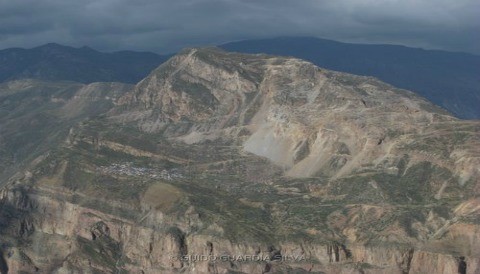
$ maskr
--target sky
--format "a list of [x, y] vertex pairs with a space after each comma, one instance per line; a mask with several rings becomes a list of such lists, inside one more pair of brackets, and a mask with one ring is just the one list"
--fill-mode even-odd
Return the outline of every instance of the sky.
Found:
[[29, 48], [52, 42], [73, 46], [89, 46], [102, 51], [131, 50], [151, 51], [159, 53], [171, 53], [185, 47], [220, 44], [231, 41], [282, 36], [312, 36], [346, 42], [396, 44], [433, 49], [440, 49], [480, 54], [480, 0], [74, 0], [0, 0], [0, 49], [12, 47]]

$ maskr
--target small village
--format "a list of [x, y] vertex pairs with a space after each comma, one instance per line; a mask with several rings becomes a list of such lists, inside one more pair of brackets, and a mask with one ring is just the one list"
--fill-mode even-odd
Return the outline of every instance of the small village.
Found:
[[124, 175], [131, 176], [143, 176], [148, 177], [154, 179], [161, 179], [170, 181], [185, 178], [178, 169], [163, 169], [163, 170], [151, 168], [143, 167], [138, 167], [134, 166], [130, 161], [125, 163], [114, 163], [109, 166], [105, 166], [99, 167], [100, 172], [108, 174]]

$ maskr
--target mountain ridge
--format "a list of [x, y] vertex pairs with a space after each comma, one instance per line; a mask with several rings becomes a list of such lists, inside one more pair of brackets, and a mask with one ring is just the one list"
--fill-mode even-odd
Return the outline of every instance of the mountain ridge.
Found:
[[[274, 55], [291, 56], [310, 61], [321, 67], [361, 75], [372, 76], [398, 87], [414, 91], [438, 105], [443, 107], [462, 119], [480, 119], [480, 111], [477, 107], [480, 103], [480, 78], [477, 73], [480, 69], [480, 57], [469, 53], [453, 52], [438, 50], [428, 50], [396, 45], [363, 44], [345, 43], [313, 37], [280, 37], [278, 38], [238, 41], [220, 45], [221, 48], [248, 53], [270, 53]], [[49, 61], [50, 57], [43, 60], [34, 61], [39, 58], [29, 53], [32, 49], [13, 48], [0, 51], [0, 60], [7, 61], [2, 68], [0, 64], [0, 81], [25, 78], [33, 78], [49, 80], [70, 80], [84, 83], [117, 81], [135, 84], [171, 55], [159, 55], [154, 53], [122, 51], [102, 54], [88, 47], [74, 48], [51, 43], [36, 48], [56, 48], [67, 53], [72, 50], [77, 52], [71, 63], [54, 56], [54, 62]], [[9, 50], [19, 55], [24, 55], [23, 60], [6, 55]], [[109, 57], [98, 58], [100, 55]]]
[[17, 79], [30, 78], [53, 81], [58, 80], [69, 80], [83, 83], [100, 82], [114, 82], [135, 83], [142, 79], [149, 72], [167, 59], [169, 57], [147, 52], [123, 51], [108, 53], [103, 53], [86, 46], [77, 48], [62, 45], [54, 43], [50, 43], [30, 49], [16, 48], [0, 50], [0, 82]]

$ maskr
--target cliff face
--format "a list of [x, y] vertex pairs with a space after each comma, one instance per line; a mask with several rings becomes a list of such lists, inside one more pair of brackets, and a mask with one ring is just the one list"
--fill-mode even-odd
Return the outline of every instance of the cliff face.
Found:
[[[355, 76], [321, 69], [301, 60], [260, 55], [240, 55], [212, 49], [190, 49], [170, 59], [115, 102], [115, 107], [100, 117], [85, 119], [71, 128], [67, 137], [58, 147], [40, 156], [8, 180], [1, 193], [1, 246], [0, 271], [12, 273], [39, 271], [45, 273], [273, 273], [476, 273], [480, 271], [480, 228], [478, 224], [480, 180], [480, 122], [462, 121], [409, 92], [397, 89], [372, 78]], [[80, 102], [63, 105], [64, 112], [73, 116]], [[79, 94], [98, 94], [87, 89]]]

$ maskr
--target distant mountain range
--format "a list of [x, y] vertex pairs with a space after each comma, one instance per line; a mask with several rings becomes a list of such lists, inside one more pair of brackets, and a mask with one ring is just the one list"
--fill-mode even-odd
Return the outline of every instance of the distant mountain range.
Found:
[[275, 55], [291, 56], [303, 59], [325, 68], [360, 75], [372, 76], [400, 88], [411, 90], [448, 110], [460, 118], [475, 119], [480, 118], [480, 56], [463, 53], [458, 53], [435, 50], [428, 50], [391, 45], [379, 45], [351, 44], [310, 37], [283, 37], [270, 39], [249, 40], [225, 44], [220, 47], [226, 50], [247, 53], [263, 53]]
[[[470, 54], [412, 48], [402, 46], [353, 44], [309, 37], [283, 37], [278, 38], [233, 42], [219, 46], [225, 50], [247, 53], [263, 53], [275, 55], [291, 56], [307, 60], [317, 65], [328, 69], [360, 75], [372, 76], [400, 88], [411, 90], [435, 103], [461, 118], [472, 119], [480, 119], [480, 56]], [[76, 48], [53, 44], [48, 44], [32, 49], [8, 49], [0, 51], [0, 82], [19, 79], [30, 78], [55, 81], [66, 80], [84, 83], [101, 82], [111, 82], [136, 83], [145, 77], [156, 67], [167, 60], [172, 55], [160, 55], [148, 52], [123, 51], [111, 53], [103, 53], [87, 47]]]
[[75, 48], [52, 43], [30, 49], [11, 48], [0, 51], [0, 82], [28, 78], [57, 81], [58, 80], [68, 80], [82, 83], [103, 82], [114, 82], [135, 83], [139, 81], [160, 64], [167, 60], [169, 56], [162, 56], [154, 53], [146, 52], [123, 51], [111, 53], [106, 53], [100, 52], [88, 47]]

